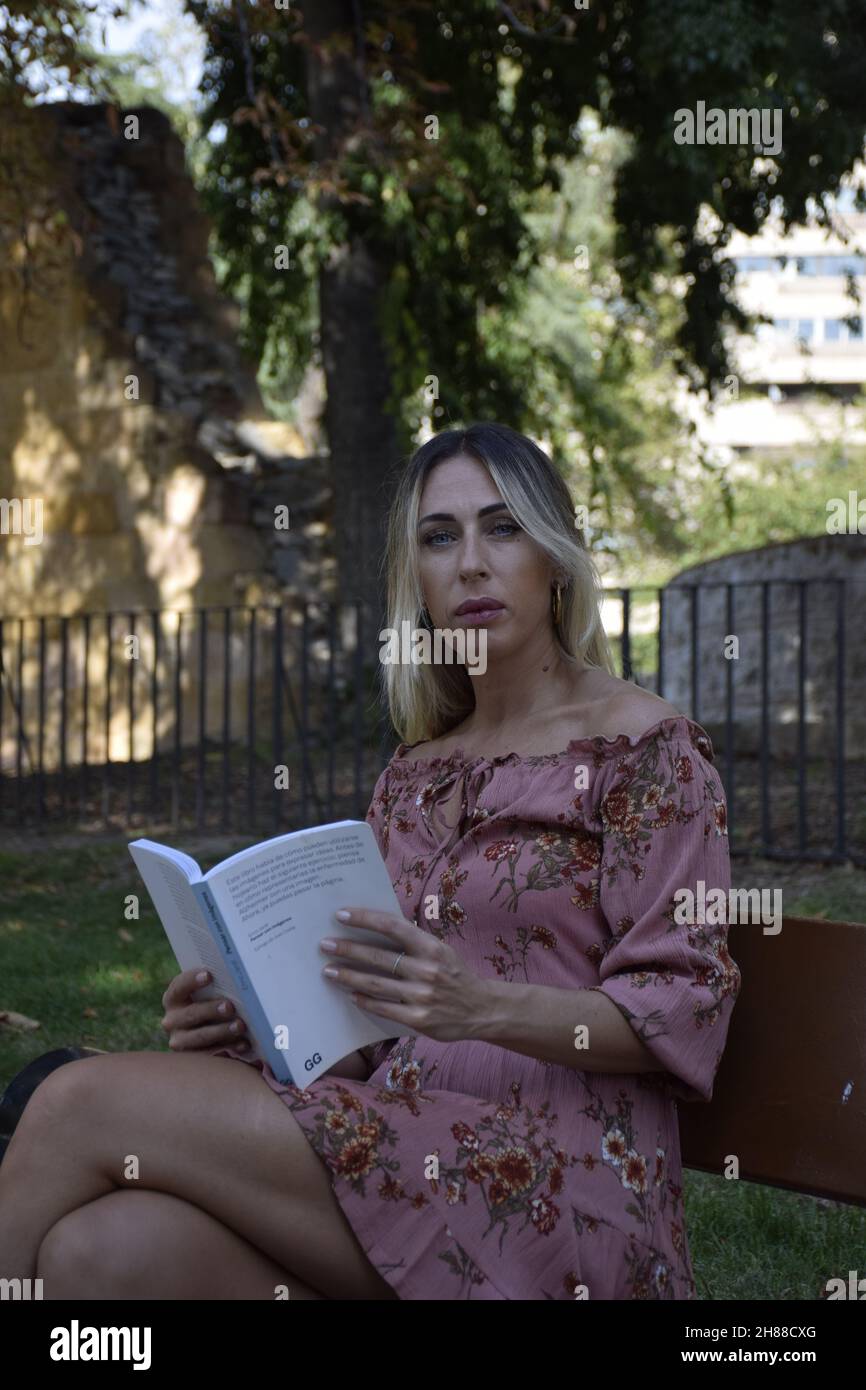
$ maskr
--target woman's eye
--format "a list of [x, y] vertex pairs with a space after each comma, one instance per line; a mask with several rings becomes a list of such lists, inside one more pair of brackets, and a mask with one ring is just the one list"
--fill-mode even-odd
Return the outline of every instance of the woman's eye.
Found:
[[[517, 523], [501, 521], [495, 524], [490, 533], [491, 535], [505, 527], [507, 534], [513, 534], [522, 529]], [[442, 531], [438, 531], [433, 533], [428, 533], [423, 542], [426, 545], [431, 545], [440, 537], [451, 537], [452, 533]]]

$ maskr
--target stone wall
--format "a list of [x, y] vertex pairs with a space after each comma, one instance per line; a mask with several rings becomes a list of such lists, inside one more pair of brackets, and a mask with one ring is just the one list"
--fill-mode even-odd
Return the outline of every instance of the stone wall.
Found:
[[[0, 496], [8, 505], [0, 519], [0, 614], [2, 618], [2, 767], [15, 760], [15, 723], [22, 703], [32, 713], [39, 683], [36, 616], [282, 602], [289, 613], [302, 599], [334, 596], [327, 460], [305, 453], [305, 443], [291, 428], [267, 417], [251, 366], [237, 349], [237, 310], [218, 293], [207, 253], [208, 227], [185, 167], [183, 146], [163, 114], [148, 107], [121, 114], [104, 105], [57, 103], [30, 113], [50, 183], [58, 195], [67, 235], [54, 241], [35, 236], [28, 259], [19, 243], [0, 269]], [[49, 623], [46, 631], [49, 726], [45, 757], [52, 758], [59, 726], [54, 681], [60, 668], [59, 626]], [[15, 505], [42, 509], [41, 537], [16, 533]], [[184, 726], [195, 727], [195, 689], [183, 676]], [[16, 646], [18, 617], [28, 618], [19, 684]], [[289, 507], [290, 530], [274, 529], [274, 508], [279, 502]], [[94, 683], [107, 654], [98, 652], [100, 626], [94, 622]], [[124, 138], [130, 113], [138, 119], [138, 139]], [[222, 693], [214, 690], [209, 719], [218, 720]], [[245, 691], [240, 674], [235, 697], [239, 706]]]
[[[685, 570], [666, 586], [664, 623], [664, 697], [699, 719], [720, 747], [724, 737], [728, 670], [733, 673], [735, 746], [741, 753], [758, 751], [761, 741], [763, 584], [769, 580], [768, 666], [770, 746], [774, 754], [795, 757], [798, 744], [800, 644], [800, 581], [811, 581], [805, 585], [805, 716], [808, 755], [834, 758], [836, 746], [838, 580], [846, 580], [844, 665], [846, 759], [864, 759], [866, 747], [866, 536], [857, 534], [819, 536], [729, 555]], [[703, 585], [698, 594], [697, 647], [699, 702], [696, 711], [692, 699], [692, 597], [686, 590], [693, 585]], [[739, 637], [739, 657], [729, 662], [723, 654], [729, 632]], [[733, 624], [727, 623], [727, 584], [733, 584]]]

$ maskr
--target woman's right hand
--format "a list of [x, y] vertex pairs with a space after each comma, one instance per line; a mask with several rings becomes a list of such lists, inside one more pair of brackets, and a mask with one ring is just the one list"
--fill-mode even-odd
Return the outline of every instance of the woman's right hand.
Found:
[[249, 1047], [243, 1020], [235, 1017], [235, 1007], [232, 1001], [219, 996], [205, 1001], [193, 1002], [191, 996], [212, 982], [209, 972], [206, 981], [199, 980], [200, 969], [191, 969], [181, 973], [172, 979], [165, 992], [162, 1001], [165, 1012], [161, 1025], [169, 1036], [169, 1048], [178, 1051], [237, 1046], [242, 1052]]

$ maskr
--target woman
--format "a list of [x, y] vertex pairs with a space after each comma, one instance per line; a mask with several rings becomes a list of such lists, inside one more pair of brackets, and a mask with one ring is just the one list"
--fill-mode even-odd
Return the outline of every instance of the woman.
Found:
[[394, 950], [322, 942], [334, 983], [393, 1029], [393, 1039], [352, 1055], [305, 1089], [282, 1085], [220, 1021], [215, 1002], [193, 1004], [191, 971], [173, 981], [163, 1000], [173, 1056], [139, 1053], [98, 1057], [58, 1069], [39, 1086], [16, 1131], [0, 1176], [0, 1275], [43, 1276], [46, 1297], [520, 1299], [688, 1299], [696, 1295], [684, 1222], [676, 1100], [710, 1100], [741, 976], [726, 950], [727, 928], [683, 921], [679, 889], [730, 888], [725, 802], [707, 733], [666, 702], [615, 677], [600, 622], [596, 573], [578, 530], [566, 486], [543, 450], [505, 426], [479, 424], [437, 435], [415, 453], [400, 483], [388, 530], [389, 623], [398, 633], [405, 618], [451, 633], [446, 649], [460, 655], [454, 634], [474, 624], [486, 638], [485, 661], [472, 673], [459, 663], [389, 665], [382, 669], [394, 727], [406, 737], [377, 781], [368, 813], [405, 916], [355, 912], [351, 920], [389, 935]]

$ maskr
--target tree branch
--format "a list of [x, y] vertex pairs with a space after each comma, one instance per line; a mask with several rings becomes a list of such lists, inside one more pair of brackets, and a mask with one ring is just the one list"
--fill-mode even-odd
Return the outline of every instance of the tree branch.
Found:
[[280, 169], [284, 162], [280, 155], [272, 125], [258, 99], [254, 77], [254, 67], [248, 27], [243, 7], [242, 0], [235, 0], [234, 11], [240, 39], [244, 64], [245, 82], [247, 97], [259, 118], [262, 134], [268, 144], [272, 160], [276, 169]]
[[[548, 39], [560, 32], [566, 22], [565, 16], [561, 16], [553, 25], [543, 31], [535, 31], [519, 20], [505, 0], [497, 0], [498, 8], [509, 22], [522, 36], [536, 40]], [[576, 41], [570, 38], [559, 41], [563, 43], [572, 43]]]

